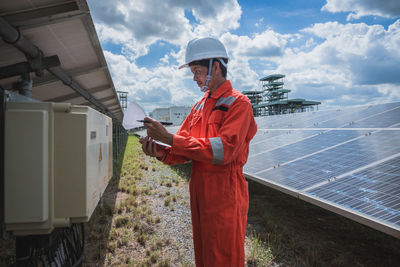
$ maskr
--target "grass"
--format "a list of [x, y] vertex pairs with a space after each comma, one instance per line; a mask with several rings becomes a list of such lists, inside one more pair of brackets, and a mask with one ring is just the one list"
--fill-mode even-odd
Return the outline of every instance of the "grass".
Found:
[[249, 267], [262, 266], [269, 266], [273, 263], [274, 257], [272, 253], [271, 248], [268, 244], [261, 239], [260, 238], [256, 232], [252, 232], [249, 236], [247, 240], [247, 253], [246, 262]]

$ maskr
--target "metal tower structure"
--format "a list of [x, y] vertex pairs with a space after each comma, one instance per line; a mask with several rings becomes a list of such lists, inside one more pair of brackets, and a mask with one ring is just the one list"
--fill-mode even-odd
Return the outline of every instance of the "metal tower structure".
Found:
[[127, 98], [128, 92], [122, 91], [117, 91], [122, 110], [125, 111], [127, 108]]
[[288, 97], [288, 93], [292, 90], [284, 89], [283, 88], [284, 83], [282, 79], [286, 76], [282, 74], [273, 74], [260, 79], [260, 81], [262, 85], [263, 96], [265, 101], [269, 103], [286, 99], [287, 101]]
[[255, 116], [265, 116], [283, 114], [301, 112], [313, 110], [315, 106], [319, 107], [318, 106], [321, 102], [307, 100], [298, 98], [299, 99], [288, 99], [288, 93], [292, 91], [288, 89], [284, 89], [284, 83], [283, 78], [286, 76], [282, 74], [272, 74], [260, 79], [262, 90], [260, 91], [248, 91], [242, 92], [247, 96], [248, 96], [252, 104], [253, 108], [253, 112]]

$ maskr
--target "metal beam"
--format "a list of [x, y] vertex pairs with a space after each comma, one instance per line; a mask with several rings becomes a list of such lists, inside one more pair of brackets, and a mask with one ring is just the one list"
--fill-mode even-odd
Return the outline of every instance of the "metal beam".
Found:
[[[94, 65], [96, 66], [91, 65], [93, 66], [87, 66], [69, 71], [68, 70], [68, 74], [72, 77], [76, 77], [88, 74], [94, 73], [99, 71], [103, 71], [107, 69], [108, 68], [104, 66]], [[59, 81], [59, 79], [58, 79], [52, 75], [47, 75], [47, 76], [40, 78], [33, 79], [33, 82], [34, 86], [40, 86]]]
[[[102, 66], [107, 66], [107, 63], [104, 56], [99, 40], [97, 36], [96, 30], [93, 23], [92, 18], [89, 16], [82, 18], [82, 21], [85, 25], [89, 33], [89, 36], [92, 44], [100, 60]], [[89, 10], [87, 4], [86, 0], [77, 0], [78, 4], [81, 8], [85, 10]], [[107, 79], [112, 86], [114, 88], [115, 88], [111, 75], [109, 71], [105, 71], [105, 75]], [[114, 96], [118, 99], [118, 97], [115, 91], [117, 90], [113, 90]], [[122, 110], [119, 101], [118, 102], [118, 104], [122, 112]]]
[[36, 72], [36, 74], [38, 74], [42, 73], [42, 70], [46, 68], [51, 67], [59, 66], [60, 62], [58, 56], [51, 56], [49, 57], [41, 57], [37, 59], [39, 60], [33, 60], [28, 62], [24, 62], [18, 63], [12, 65], [1, 67], [0, 68], [0, 79], [2, 79], [20, 75], [32, 72]]
[[[53, 102], [63, 102], [77, 98], [82, 97], [81, 95], [75, 92], [70, 94], [57, 97], [49, 99], [44, 100], [44, 101]], [[90, 94], [94, 94], [98, 92], [104, 91], [110, 89], [112, 89], [108, 86], [101, 86], [93, 88], [87, 90]]]
[[[4, 138], [5, 128], [5, 113], [6, 97], [5, 92], [0, 86], [0, 170], [4, 170], [4, 158], [5, 160], [4, 149], [5, 144], [4, 142], [5, 136]], [[0, 173], [0, 229], [0, 237], [3, 237], [5, 232], [4, 215], [4, 194], [5, 196], [4, 187], [4, 171], [2, 171]]]
[[6, 21], [15, 26], [21, 29], [25, 29], [35, 27], [57, 23], [64, 21], [78, 19], [89, 14], [89, 11], [85, 10], [80, 10], [75, 1], [65, 1], [67, 2], [53, 4], [37, 8], [33, 8], [0, 14]]
[[[120, 103], [118, 99], [119, 98], [117, 98], [114, 96], [113, 95], [111, 99], [111, 96], [107, 98], [103, 98], [105, 99], [101, 101], [104, 102], [106, 106], [107, 106], [112, 103], [114, 102], [119, 104]], [[108, 104], [106, 103], [109, 102]]]
[[118, 104], [114, 104], [116, 105], [109, 106], [109, 110], [118, 110], [122, 112], [122, 110], [121, 110], [119, 105]]
[[110, 111], [112, 111], [119, 110], [119, 106], [117, 106], [115, 107], [110, 109]]
[[[116, 97], [114, 96], [109, 96], [107, 97], [102, 98], [97, 100], [101, 102], [105, 102], [111, 100], [112, 100], [114, 99], [118, 101], [119, 100], [114, 98]], [[88, 105], [89, 103], [90, 102], [85, 102], [80, 105]]]
[[[10, 25], [0, 16], [0, 35], [3, 39], [5, 41], [13, 45], [29, 57], [34, 58], [40, 57], [43, 53], [39, 48], [34, 45], [24, 38], [15, 28]], [[48, 71], [62, 81], [66, 85], [70, 87], [81, 95], [85, 98], [91, 103], [97, 107], [105, 114], [113, 118], [116, 116], [110, 112], [102, 103], [98, 101], [89, 93], [82, 88], [80, 84], [75, 81], [72, 77], [67, 74], [59, 67], [55, 67], [53, 68], [48, 68]]]
[[70, 87], [81, 95], [86, 99], [88, 100], [87, 104], [92, 104], [99, 108], [102, 112], [112, 117], [114, 117], [114, 115], [109, 111], [107, 107], [106, 107], [89, 93], [82, 88], [76, 81], [72, 79], [72, 77], [65, 73], [61, 68], [57, 67], [53, 68], [49, 68], [48, 71], [58, 78], [66, 85]]

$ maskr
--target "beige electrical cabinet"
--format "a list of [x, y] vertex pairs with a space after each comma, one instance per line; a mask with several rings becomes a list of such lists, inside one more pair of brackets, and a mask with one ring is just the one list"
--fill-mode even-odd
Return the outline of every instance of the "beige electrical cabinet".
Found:
[[10, 102], [6, 104], [5, 125], [5, 219], [7, 230], [13, 231], [15, 235], [44, 234], [49, 233], [56, 227], [63, 227], [68, 226], [73, 222], [84, 222], [88, 221], [112, 176], [112, 119], [87, 106], [74, 106], [69, 104], [40, 102], [34, 103], [16, 103]]

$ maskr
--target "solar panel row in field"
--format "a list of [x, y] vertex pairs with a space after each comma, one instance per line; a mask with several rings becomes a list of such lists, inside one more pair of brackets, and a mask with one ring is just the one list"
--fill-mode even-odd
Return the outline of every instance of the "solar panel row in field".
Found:
[[250, 152], [248, 161], [244, 168], [245, 175], [249, 178], [328, 209], [400, 238], [400, 103], [390, 103], [363, 107], [357, 107], [335, 110], [291, 114], [256, 118], [259, 130], [250, 145]]

